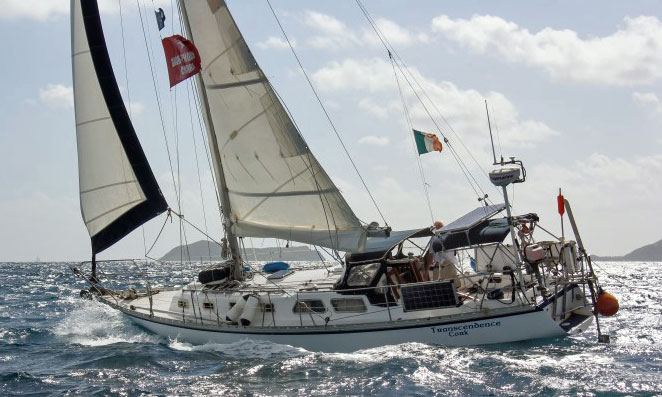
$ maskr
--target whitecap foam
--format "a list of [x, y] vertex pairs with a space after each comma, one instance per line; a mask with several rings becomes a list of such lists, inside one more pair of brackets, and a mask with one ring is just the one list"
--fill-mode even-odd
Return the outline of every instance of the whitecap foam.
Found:
[[61, 320], [50, 330], [54, 335], [68, 339], [72, 343], [87, 346], [102, 346], [120, 343], [160, 343], [164, 340], [155, 335], [140, 330], [135, 326], [119, 312], [98, 302], [79, 299], [73, 303], [73, 309], [68, 311]]
[[248, 339], [244, 339], [238, 342], [226, 344], [214, 343], [208, 343], [200, 345], [195, 345], [175, 339], [171, 339], [168, 345], [172, 350], [202, 352], [208, 351], [222, 353], [231, 357], [240, 358], [252, 358], [267, 359], [275, 356], [279, 356], [288, 358], [301, 356], [310, 353], [304, 349], [286, 345], [279, 344], [267, 341], [263, 341]]
[[389, 361], [395, 359], [420, 359], [435, 353], [436, 348], [426, 344], [410, 342], [397, 345], [389, 345], [360, 350], [350, 353], [316, 353], [321, 357], [329, 359], [333, 361], [342, 361], [362, 363], [380, 363]]

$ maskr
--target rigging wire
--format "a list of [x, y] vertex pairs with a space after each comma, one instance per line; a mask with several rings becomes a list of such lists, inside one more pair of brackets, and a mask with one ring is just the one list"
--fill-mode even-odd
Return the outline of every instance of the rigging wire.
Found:
[[171, 219], [171, 210], [168, 210], [168, 211], [165, 218], [160, 230], [157, 235], [150, 247], [149, 250], [146, 250], [145, 257], [149, 258], [149, 254], [152, 250], [156, 244], [160, 237], [166, 225], [168, 220]]
[[220, 195], [212, 162], [210, 153], [210, 149], [206, 134], [205, 133], [206, 129], [203, 121], [202, 122], [201, 106], [201, 102], [199, 96], [199, 92], [191, 86], [191, 90], [193, 91], [193, 96], [199, 128], [210, 174], [213, 182], [215, 195], [216, 198], [219, 216], [221, 220], [221, 226], [222, 224], [223, 213], [222, 210], [222, 205], [220, 199]]
[[173, 186], [176, 195], [178, 195], [177, 186], [175, 179], [171, 153], [168, 142], [160, 95], [157, 82], [157, 73], [154, 67], [151, 53], [147, 38], [147, 34], [143, 17], [142, 9], [140, 5], [140, 0], [135, 0], [138, 8], [143, 36], [149, 63], [153, 86], [155, 93], [163, 135], [165, 143]]
[[[195, 88], [195, 84], [191, 83], [188, 86], [193, 95], [194, 105], [198, 122], [198, 126], [200, 132], [209, 170], [214, 187], [215, 198], [216, 198], [218, 212], [221, 225], [221, 229], [224, 229], [223, 220], [223, 215], [222, 206], [220, 198], [220, 194], [212, 161], [210, 148], [207, 140], [206, 127], [203, 121], [202, 110], [202, 103], [200, 97], [200, 92]], [[177, 9], [181, 31], [184, 36], [187, 36], [187, 30], [184, 25], [182, 9], [183, 5], [181, 1], [177, 0]], [[191, 105], [189, 99], [189, 110]], [[197, 153], [196, 155], [196, 162], [197, 160]], [[192, 39], [190, 36], [188, 39]]]
[[[434, 216], [430, 200], [428, 185], [426, 181], [424, 172], [420, 158], [420, 154], [418, 156], [415, 139], [410, 132], [410, 136], [413, 148], [413, 154], [415, 155], [426, 199], [432, 223], [434, 223]], [[413, 132], [413, 126], [411, 120], [410, 115], [397, 73], [390, 52], [389, 53], [389, 57], [398, 88], [407, 124], [408, 130], [409, 131]]]
[[388, 224], [375, 199], [358, 169], [338, 131], [333, 122], [307, 73], [291, 42], [271, 4], [270, 0], [266, 0], [267, 3], [286, 41], [308, 83], [332, 128], [341, 145], [353, 167], [376, 209], [385, 225], [389, 225]]
[[[306, 167], [310, 169], [311, 173], [320, 201], [322, 207], [329, 236], [329, 242], [333, 242], [331, 227], [329, 220], [329, 215], [327, 212], [327, 207], [328, 205], [331, 218], [333, 223], [336, 240], [336, 244], [339, 241], [338, 230], [330, 203], [328, 201], [328, 197], [322, 194], [322, 189], [317, 178], [315, 170], [313, 168], [313, 163], [311, 158], [312, 154], [306, 142], [306, 156], [308, 163], [304, 163]], [[274, 86], [267, 80], [267, 83], [281, 103], [289, 116], [296, 129], [300, 132], [300, 130], [292, 114], [282, 98]], [[300, 133], [301, 138], [305, 140]], [[325, 207], [325, 200], [327, 205]]]
[[[204, 200], [198, 154], [197, 151], [197, 142], [195, 138], [195, 130], [193, 126], [193, 120], [191, 108], [191, 95], [193, 98], [194, 106], [196, 109], [196, 116], [202, 140], [211, 177], [213, 183], [215, 196], [217, 204], [218, 213], [221, 225], [221, 230], [224, 230], [222, 206], [220, 198], [220, 194], [210, 156], [209, 146], [205, 132], [205, 125], [202, 120], [202, 106], [200, 96], [200, 92], [194, 88], [194, 84], [189, 81], [187, 84], [187, 95], [194, 147], [200, 192], [201, 202], [203, 209], [203, 214], [205, 229], [204, 235], [207, 236], [207, 242], [209, 257], [211, 261], [211, 250], [209, 240], [216, 242], [219, 246], [224, 247], [209, 236], [208, 231], [206, 212]], [[179, 22], [181, 31], [185, 36], [189, 33], [185, 26], [183, 18], [182, 3], [177, 0], [177, 9]], [[200, 230], [195, 225], [191, 224], [195, 229]]]
[[130, 118], [132, 115], [130, 93], [128, 71], [127, 62], [125, 41], [124, 26], [124, 21], [122, 5], [122, 0], [118, 0], [120, 18], [121, 38], [123, 54], [123, 62], [125, 79], [125, 83], [127, 94], [128, 111]]
[[[195, 137], [195, 131], [192, 111], [191, 106], [191, 98], [190, 91], [188, 88], [190, 86], [190, 82], [187, 81], [187, 94], [188, 102], [189, 114], [191, 129], [191, 134], [193, 139], [193, 143], [197, 173], [199, 185], [200, 196], [201, 200], [203, 217], [205, 232], [208, 233], [207, 218], [204, 198], [202, 184], [199, 161], [198, 153], [197, 148], [197, 141]], [[211, 252], [210, 243], [207, 239], [207, 244], [209, 256], [211, 259]]]
[[493, 106], [490, 106], [492, 111], [491, 113], [492, 115], [491, 117], [494, 122], [496, 131], [497, 133], [497, 138], [500, 154], [500, 158], [504, 159], [503, 158], [503, 151], [502, 149], [500, 137], [499, 130], [496, 118], [496, 114], [494, 111]]
[[[178, 125], [179, 119], [177, 103], [177, 87], [175, 86], [173, 91], [172, 87], [169, 91], [171, 114], [173, 115], [172, 122], [172, 126], [174, 135], [175, 147], [175, 158], [177, 179], [176, 179], [175, 190], [177, 209], [180, 213], [183, 213], [181, 174], [181, 169], [179, 143], [179, 132]], [[182, 245], [182, 241], [185, 240], [185, 232], [183, 229], [184, 226], [180, 219], [179, 226], [179, 235], [180, 245]], [[151, 18], [146, 18], [147, 29], [148, 33], [152, 31], [152, 27], [149, 21]], [[147, 0], [143, 0], [143, 5], [146, 17], [148, 14]], [[158, 27], [155, 27], [160, 40], [158, 41], [162, 41], [163, 37]], [[154, 54], [153, 47], [150, 45], [151, 56], [156, 59]], [[154, 0], [150, 0], [154, 10], [157, 9]], [[180, 250], [180, 260], [184, 259], [182, 250]], [[174, 18], [172, 18], [171, 23], [174, 27]]]
[[[133, 117], [132, 116], [131, 100], [127, 61], [126, 49], [125, 40], [124, 17], [122, 4], [122, 0], [118, 0], [120, 20], [121, 41], [122, 45], [123, 59], [124, 74], [125, 80], [125, 84], [127, 95], [127, 105], [126, 107], [129, 114], [129, 118]], [[140, 225], [143, 243], [144, 252], [147, 253], [146, 241], [145, 228], [144, 223]], [[127, 192], [129, 188], [127, 184], [126, 188]], [[125, 180], [127, 180], [125, 173]]]
[[443, 132], [420, 96], [407, 76], [407, 73], [411, 77], [437, 114], [446, 124], [465, 150], [474, 161], [486, 177], [488, 175], [477, 160], [473, 154], [467, 147], [448, 121], [443, 115], [422, 86], [418, 80], [410, 70], [386, 37], [381, 31], [374, 20], [360, 0], [355, 0], [357, 4], [387, 51], [394, 54], [397, 59], [393, 59], [400, 70], [403, 76], [435, 126], [444, 139], [445, 142], [451, 151], [467, 179], [471, 178], [482, 195], [478, 194], [471, 181], [468, 181], [475, 193], [480, 197], [484, 197], [485, 193], [482, 188], [459, 155]]
[[255, 263], [256, 262], [258, 261], [256, 251], [254, 245], [253, 238], [251, 237], [249, 237], [249, 239], [251, 246], [254, 258]]
[[214, 237], [211, 236], [191, 222], [182, 215], [171, 209], [170, 208], [170, 212], [178, 217], [185, 223], [193, 228], [211, 241], [215, 243], [220, 246], [222, 246], [221, 242], [217, 241]]

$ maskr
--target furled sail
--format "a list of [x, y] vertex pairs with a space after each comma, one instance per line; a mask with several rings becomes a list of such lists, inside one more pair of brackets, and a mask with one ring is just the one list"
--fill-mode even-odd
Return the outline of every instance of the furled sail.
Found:
[[308, 243], [346, 251], [358, 251], [365, 240], [365, 230], [330, 178], [310, 151], [264, 74], [257, 64], [223, 0], [183, 0], [192, 36], [202, 60], [202, 80], [213, 127], [210, 141], [217, 146], [216, 160], [221, 162], [226, 186], [218, 186], [228, 192], [234, 231], [238, 236], [271, 237]]
[[79, 175], [80, 202], [82, 215], [92, 241], [92, 250], [94, 254], [104, 250], [141, 225], [167, 209], [167, 204], [153, 175], [130, 120], [114, 76], [102, 29], [97, 2], [93, 0], [71, 0], [72, 60]]

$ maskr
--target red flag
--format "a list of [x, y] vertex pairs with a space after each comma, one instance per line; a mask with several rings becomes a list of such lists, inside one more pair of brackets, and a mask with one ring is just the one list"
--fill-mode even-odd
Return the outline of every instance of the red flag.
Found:
[[180, 82], [198, 73], [201, 69], [201, 63], [199, 54], [193, 42], [179, 35], [164, 38], [162, 41], [165, 53], [170, 83], [171, 88]]
[[564, 197], [561, 193], [561, 189], [559, 187], [559, 194], [557, 197], [557, 201], [558, 211], [561, 216], [563, 216], [565, 211], [564, 202]]

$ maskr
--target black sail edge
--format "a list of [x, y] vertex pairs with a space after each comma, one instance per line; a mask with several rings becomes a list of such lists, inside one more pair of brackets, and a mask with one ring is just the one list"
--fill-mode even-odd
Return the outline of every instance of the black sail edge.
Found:
[[168, 206], [146, 158], [123, 101], [114, 73], [104, 37], [98, 5], [96, 0], [80, 0], [85, 30], [96, 74], [107, 106], [121, 143], [138, 182], [147, 200], [132, 208], [103, 229], [91, 237], [93, 255], [111, 246], [138, 227], [167, 210]]

